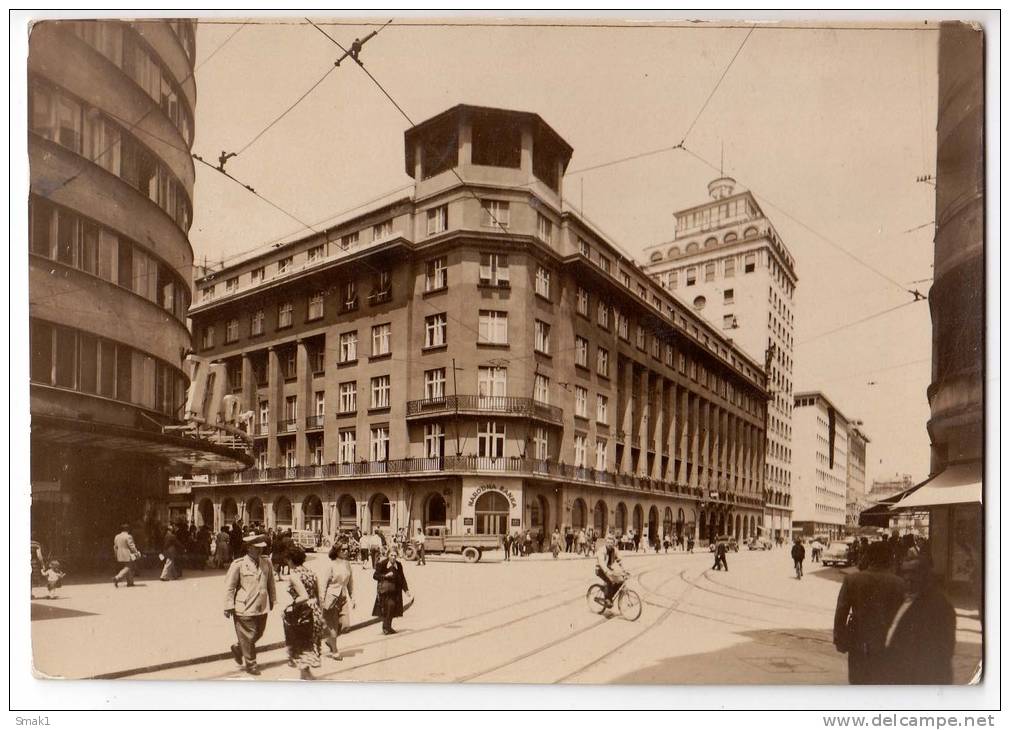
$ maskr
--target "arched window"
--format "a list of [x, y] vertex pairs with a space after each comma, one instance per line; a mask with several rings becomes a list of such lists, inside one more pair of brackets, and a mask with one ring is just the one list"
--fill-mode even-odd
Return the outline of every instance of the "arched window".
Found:
[[486, 491], [478, 498], [475, 505], [476, 534], [494, 534], [503, 535], [507, 533], [509, 521], [509, 503], [507, 499], [502, 493], [495, 491]]
[[438, 493], [433, 493], [428, 498], [425, 506], [424, 515], [424, 522], [425, 526], [444, 526], [447, 521], [447, 505], [443, 496]]
[[704, 241], [704, 248], [708, 248], [718, 245], [718, 240], [714, 237], [710, 237]]
[[573, 530], [580, 530], [587, 526], [587, 508], [585, 503], [581, 498], [577, 498], [574, 502], [572, 508], [572, 526]]
[[320, 498], [315, 495], [310, 495], [303, 501], [303, 529], [310, 530], [317, 533], [321, 533], [323, 529], [323, 506]]
[[275, 528], [284, 529], [288, 529], [293, 528], [292, 506], [290, 501], [285, 497], [280, 497], [275, 501], [274, 508]]
[[650, 261], [653, 262], [661, 261], [663, 258], [662, 252], [656, 251], [650, 255]]
[[391, 522], [391, 506], [388, 498], [383, 493], [378, 493], [371, 499], [369, 513], [371, 517], [371, 527], [388, 527]]
[[669, 258], [674, 258], [680, 256], [680, 247], [674, 246], [669, 249], [668, 254], [667, 254]]
[[594, 508], [593, 523], [594, 529], [597, 535], [605, 535], [607, 528], [607, 508], [605, 503], [601, 500], [596, 503]]
[[730, 232], [725, 235], [724, 239], [724, 243], [730, 243], [738, 240], [738, 235], [734, 232]]
[[615, 528], [618, 535], [623, 535], [627, 530], [627, 509], [623, 502], [618, 504], [615, 510]]
[[223, 500], [221, 507], [222, 519], [225, 523], [230, 524], [234, 522], [237, 518], [238, 514], [237, 506], [235, 500], [229, 497]]
[[352, 529], [357, 526], [357, 504], [354, 498], [344, 493], [337, 502], [337, 507], [339, 526], [341, 530], [348, 529]]
[[704, 308], [706, 304], [706, 298], [703, 296], [697, 296], [693, 301], [693, 305], [696, 309], [700, 310]]
[[699, 246], [697, 242], [692, 242], [686, 245], [685, 253], [690, 254], [699, 251]]
[[254, 497], [247, 502], [246, 507], [246, 513], [247, 517], [246, 522], [251, 525], [258, 525], [262, 526], [264, 522], [264, 507], [261, 499]]
[[745, 229], [744, 234], [744, 238], [749, 238], [758, 236], [758, 229], [752, 226]]

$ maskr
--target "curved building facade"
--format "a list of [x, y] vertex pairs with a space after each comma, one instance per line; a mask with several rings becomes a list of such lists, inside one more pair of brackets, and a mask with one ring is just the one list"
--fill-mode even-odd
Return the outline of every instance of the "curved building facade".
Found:
[[194, 171], [190, 154], [196, 93], [193, 71], [195, 27], [194, 21], [43, 21], [32, 28], [28, 57], [30, 194], [29, 201], [29, 264], [32, 440], [33, 536], [55, 554], [107, 558], [109, 540], [120, 523], [167, 520], [167, 475], [187, 471], [200, 462], [227, 464], [231, 457], [224, 450], [196, 451], [182, 439], [163, 436], [163, 427], [179, 420], [188, 382], [182, 363], [191, 344], [186, 318], [191, 296], [189, 282], [194, 255], [187, 235], [192, 220]]

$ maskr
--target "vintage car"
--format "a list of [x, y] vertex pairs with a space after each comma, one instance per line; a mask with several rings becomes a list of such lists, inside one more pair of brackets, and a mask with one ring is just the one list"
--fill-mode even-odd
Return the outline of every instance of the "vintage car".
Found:
[[772, 541], [768, 538], [754, 537], [747, 544], [748, 550], [758, 550], [763, 551], [772, 549], [773, 545]]
[[[500, 535], [449, 535], [445, 526], [427, 526], [425, 530], [425, 554], [461, 554], [465, 562], [475, 563], [480, 560], [484, 551], [501, 549], [502, 544]], [[409, 560], [416, 559], [416, 545], [411, 541], [405, 551], [405, 557]]]
[[852, 558], [851, 543], [843, 541], [833, 541], [828, 546], [821, 556], [821, 563], [826, 566], [831, 566], [835, 565], [843, 567], [847, 567], [852, 564]]
[[739, 552], [739, 544], [736, 538], [730, 535], [721, 535], [710, 542], [709, 547], [710, 552], [715, 552], [717, 544], [722, 543], [725, 545], [726, 549], [735, 552]]

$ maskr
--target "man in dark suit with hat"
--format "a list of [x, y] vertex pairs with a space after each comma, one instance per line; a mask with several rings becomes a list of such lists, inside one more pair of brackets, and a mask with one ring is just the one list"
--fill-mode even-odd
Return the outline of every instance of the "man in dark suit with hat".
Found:
[[266, 627], [268, 613], [276, 602], [276, 593], [273, 567], [269, 559], [262, 554], [268, 543], [264, 535], [251, 535], [243, 539], [244, 556], [233, 561], [226, 575], [225, 617], [233, 619], [237, 640], [231, 647], [233, 658], [248, 674], [256, 675], [261, 674], [256, 662], [256, 643], [262, 636]]

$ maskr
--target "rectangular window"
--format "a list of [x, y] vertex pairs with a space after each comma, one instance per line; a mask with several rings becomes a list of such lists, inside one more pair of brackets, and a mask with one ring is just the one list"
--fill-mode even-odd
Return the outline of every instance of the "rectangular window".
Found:
[[289, 327], [293, 324], [293, 314], [294, 308], [292, 302], [282, 302], [278, 308], [278, 329]]
[[537, 229], [540, 240], [548, 244], [552, 243], [553, 226], [553, 222], [543, 214], [537, 213]]
[[597, 394], [596, 413], [596, 421], [601, 424], [609, 424], [608, 399], [605, 395]]
[[324, 257], [325, 246], [321, 244], [308, 249], [307, 254], [307, 261], [311, 263], [322, 260]]
[[646, 333], [644, 327], [641, 325], [636, 325], [636, 345], [638, 349], [642, 350], [646, 350]]
[[370, 408], [375, 409], [390, 407], [390, 376], [385, 375], [371, 378], [371, 395]]
[[357, 331], [342, 333], [339, 338], [339, 361], [343, 363], [352, 362], [357, 360]]
[[534, 400], [545, 404], [549, 404], [550, 400], [549, 379], [546, 375], [536, 374], [535, 376], [534, 389]]
[[508, 340], [508, 313], [503, 311], [483, 310], [479, 310], [479, 319], [478, 342], [482, 343], [497, 344], [507, 344]]
[[227, 279], [225, 283], [225, 294], [232, 294], [238, 290], [238, 277], [232, 277]]
[[445, 257], [437, 257], [426, 262], [425, 279], [425, 291], [428, 292], [442, 289], [447, 286], [447, 270]]
[[604, 377], [609, 377], [609, 354], [607, 350], [603, 348], [598, 348], [597, 367], [597, 374]]
[[442, 205], [437, 207], [427, 210], [426, 214], [427, 226], [427, 235], [434, 235], [443, 232], [447, 230], [447, 205]]
[[668, 273], [668, 288], [673, 289], [678, 289], [678, 271], [672, 271]]
[[697, 276], [697, 271], [695, 267], [690, 267], [686, 270], [685, 281], [685, 286], [689, 287], [695, 285]]
[[373, 234], [373, 241], [377, 241], [392, 235], [393, 229], [392, 220], [388, 220], [381, 223], [374, 225], [372, 230]]
[[432, 400], [443, 399], [445, 395], [446, 371], [444, 367], [425, 371], [425, 386], [424, 395], [426, 400]]
[[342, 249], [346, 251], [356, 247], [359, 239], [359, 235], [358, 232], [354, 232], [343, 235], [340, 240], [340, 245]]
[[478, 456], [481, 458], [502, 458], [504, 454], [505, 432], [505, 424], [493, 421], [480, 421], [478, 436]]
[[263, 309], [259, 309], [252, 314], [250, 331], [252, 335], [262, 335], [264, 331], [265, 314]]
[[533, 440], [534, 448], [534, 458], [541, 461], [545, 461], [549, 458], [548, 445], [548, 436], [547, 429], [542, 426], [535, 427]]
[[729, 304], [734, 303], [734, 289], [725, 289], [723, 293], [723, 299], [725, 304]]
[[356, 458], [356, 433], [355, 429], [343, 429], [339, 432], [338, 453], [339, 461], [344, 464], [350, 464], [355, 462]]
[[508, 258], [506, 254], [486, 253], [481, 253], [479, 277], [479, 283], [483, 285], [490, 286], [508, 287], [510, 282], [508, 264]]
[[589, 245], [584, 239], [580, 238], [578, 240], [578, 245], [579, 253], [587, 258], [590, 258], [591, 253]]
[[505, 228], [509, 226], [510, 211], [508, 201], [484, 200], [481, 202], [482, 208], [482, 219], [481, 223], [482, 227]]
[[657, 359], [659, 359], [661, 355], [661, 343], [658, 337], [653, 336], [650, 347], [652, 356]]
[[755, 271], [756, 263], [756, 254], [747, 254], [744, 258], [744, 273], [751, 273]]
[[706, 282], [710, 282], [714, 281], [715, 277], [715, 262], [710, 262], [705, 264], [704, 269], [704, 278]]
[[86, 393], [97, 393], [98, 361], [98, 341], [95, 337], [81, 332], [78, 338], [78, 363], [79, 367], [77, 389]]
[[581, 468], [585, 468], [587, 463], [587, 437], [583, 434], [575, 434], [574, 439], [574, 466]]
[[389, 430], [388, 425], [371, 427], [370, 449], [370, 460], [374, 462], [384, 462], [389, 460]]
[[313, 344], [309, 346], [309, 362], [312, 373], [316, 375], [324, 374], [325, 370], [325, 336]]
[[579, 386], [575, 386], [575, 402], [574, 415], [584, 418], [588, 418], [588, 391], [586, 388]]
[[550, 299], [550, 271], [542, 266], [538, 266], [536, 271], [535, 288], [536, 294], [547, 299]]
[[202, 349], [208, 349], [214, 347], [215, 343], [215, 329], [213, 325], [204, 326], [201, 343]]
[[251, 270], [250, 275], [252, 285], [256, 285], [263, 282], [265, 275], [265, 268], [261, 266]]
[[575, 336], [575, 364], [582, 367], [588, 367], [588, 355], [589, 341], [581, 336]]
[[622, 339], [626, 341], [629, 339], [629, 317], [618, 311], [616, 314], [617, 330], [618, 336]]
[[608, 274], [610, 274], [611, 270], [611, 263], [609, 259], [601, 255], [598, 260], [598, 264], [602, 270]]
[[317, 466], [321, 466], [324, 462], [324, 438], [322, 434], [317, 433], [308, 435], [308, 446], [310, 458], [310, 465]]
[[731, 278], [735, 276], [735, 265], [736, 261], [735, 258], [727, 258], [724, 262], [724, 277]]
[[228, 343], [232, 343], [238, 340], [239, 336], [239, 322], [237, 318], [232, 318], [227, 321], [225, 331], [225, 341]]
[[425, 348], [436, 347], [446, 345], [447, 341], [446, 337], [447, 331], [447, 316], [445, 312], [425, 317]]
[[297, 399], [297, 395], [293, 395], [285, 397], [284, 414], [284, 420], [290, 423], [296, 421], [298, 416]]
[[278, 274], [284, 274], [288, 272], [292, 269], [293, 265], [293, 257], [289, 257], [281, 258], [278, 262]]
[[496, 397], [503, 397], [507, 395], [507, 370], [503, 367], [485, 367], [483, 366], [478, 368], [478, 394], [481, 398]]
[[297, 377], [297, 351], [295, 347], [289, 347], [282, 354], [281, 368], [284, 379], [293, 379]]
[[539, 320], [535, 320], [534, 325], [534, 335], [535, 333], [534, 344], [535, 350], [544, 354], [550, 354], [550, 325]]
[[317, 291], [310, 296], [308, 307], [308, 320], [316, 320], [322, 318], [324, 315], [324, 293], [321, 291]]
[[391, 350], [391, 323], [385, 323], [372, 327], [372, 350], [371, 355], [374, 357], [390, 354]]
[[581, 287], [577, 287], [576, 302], [576, 310], [578, 314], [587, 317], [589, 316], [589, 293], [585, 288]]
[[610, 312], [609, 305], [603, 301], [598, 302], [598, 317], [597, 317], [599, 326], [606, 328], [609, 328], [609, 316]]
[[356, 382], [355, 381], [344, 382], [339, 385], [339, 402], [338, 400], [339, 413], [350, 413], [356, 411]]
[[313, 410], [314, 415], [319, 416], [325, 416], [325, 391], [314, 391]]
[[437, 458], [439, 459], [444, 457], [444, 443], [445, 437], [443, 424], [438, 423], [425, 424], [424, 435], [425, 457], [430, 459]]
[[343, 294], [342, 311], [347, 312], [352, 311], [357, 308], [358, 304], [356, 289], [356, 282], [352, 280], [344, 283], [343, 288]]
[[[98, 389], [99, 395], [110, 398], [116, 398], [115, 385], [117, 358], [116, 347], [113, 343], [102, 340], [99, 344], [99, 378]], [[35, 355], [34, 344], [33, 345], [33, 359]]]
[[606, 439], [597, 439], [596, 448], [595, 468], [599, 471], [605, 471], [607, 464], [607, 443]]

